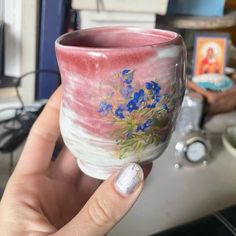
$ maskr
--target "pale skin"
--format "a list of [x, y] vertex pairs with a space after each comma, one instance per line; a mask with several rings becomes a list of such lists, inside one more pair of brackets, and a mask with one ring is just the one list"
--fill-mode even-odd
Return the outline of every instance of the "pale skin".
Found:
[[[64, 147], [56, 160], [52, 163], [51, 158], [56, 143], [60, 135], [59, 124], [59, 109], [61, 101], [62, 88], [59, 88], [50, 99], [43, 111], [32, 128], [19, 161], [8, 183], [0, 204], [0, 229], [1, 235], [8, 236], [36, 236], [53, 235], [58, 236], [62, 235], [71, 236], [77, 235], [84, 236], [101, 236], [107, 234], [110, 230], [127, 212], [132, 206], [140, 194], [143, 187], [143, 181], [133, 193], [128, 196], [123, 196], [116, 191], [113, 184], [116, 173], [103, 183], [99, 180], [94, 179], [83, 174], [78, 168], [75, 159], [69, 151]], [[150, 165], [143, 168], [147, 175], [151, 168]]]

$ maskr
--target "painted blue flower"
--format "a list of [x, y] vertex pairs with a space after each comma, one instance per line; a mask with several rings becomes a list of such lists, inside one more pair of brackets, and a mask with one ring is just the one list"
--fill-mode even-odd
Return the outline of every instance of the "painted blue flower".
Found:
[[118, 118], [122, 119], [126, 118], [125, 117], [123, 113], [123, 110], [121, 106], [118, 106], [116, 110], [115, 109], [115, 114]]
[[153, 124], [153, 119], [149, 119], [147, 120], [142, 124], [138, 125], [138, 126], [136, 130], [137, 132], [142, 131], [144, 132], [146, 130]]
[[129, 86], [120, 89], [120, 92], [122, 96], [126, 99], [129, 99], [131, 96], [133, 91], [133, 87], [131, 85], [127, 85]]
[[133, 71], [128, 69], [124, 69], [121, 73], [121, 75], [123, 79], [123, 81], [127, 84], [131, 84], [133, 79]]
[[160, 86], [158, 85], [159, 84], [154, 81], [151, 81], [151, 83], [152, 83], [155, 90], [157, 89], [160, 90]]
[[153, 120], [151, 119], [149, 119], [143, 124], [144, 130], [148, 128], [153, 124]]
[[112, 110], [113, 106], [105, 101], [101, 101], [99, 105], [99, 107], [98, 112], [103, 113], [105, 115], [110, 111]]
[[153, 81], [152, 81], [154, 88], [154, 90], [159, 92], [161, 89], [159, 85], [157, 84], [159, 83], [157, 83]]
[[141, 89], [140, 90], [134, 93], [134, 99], [136, 102], [137, 103], [140, 105], [144, 100], [144, 94], [145, 96], [144, 91], [145, 90]]
[[140, 125], [138, 125], [136, 130], [137, 132], [144, 131], [143, 128], [142, 124]]
[[122, 76], [124, 76], [130, 73], [132, 71], [129, 69], [124, 69], [122, 72]]
[[155, 102], [159, 102], [160, 100], [160, 98], [159, 93], [161, 89], [159, 85], [154, 81], [150, 81], [152, 82], [146, 82], [145, 85], [146, 89], [150, 90], [152, 94], [152, 98]]
[[146, 82], [145, 85], [146, 89], [151, 90], [152, 90], [153, 86], [151, 82]]
[[152, 97], [157, 104], [160, 100], [161, 98], [161, 97], [157, 95], [154, 94]]
[[169, 108], [168, 108], [167, 104], [163, 104], [162, 106], [164, 110], [167, 110], [165, 111], [169, 112]]
[[146, 108], [155, 108], [156, 106], [156, 102], [154, 101], [153, 103], [149, 104], [146, 105]]
[[137, 105], [136, 101], [133, 99], [129, 101], [127, 105], [127, 110], [131, 113], [133, 111], [138, 109], [139, 107]]
[[150, 81], [152, 82], [146, 82], [145, 85], [146, 89], [151, 90], [152, 90], [153, 93], [158, 94], [159, 93], [161, 88], [160, 87], [155, 81]]
[[148, 108], [155, 108], [157, 103], [161, 100], [161, 97], [158, 95], [153, 94], [152, 97], [153, 101], [152, 99], [152, 103], [146, 105], [145, 107]]
[[126, 138], [128, 138], [128, 139], [133, 137], [133, 135], [132, 131], [128, 131], [126, 134]]

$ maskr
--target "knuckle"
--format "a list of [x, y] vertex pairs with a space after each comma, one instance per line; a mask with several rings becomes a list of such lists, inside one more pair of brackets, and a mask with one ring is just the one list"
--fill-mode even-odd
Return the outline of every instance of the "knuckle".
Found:
[[106, 200], [102, 199], [95, 198], [92, 202], [88, 208], [88, 210], [89, 216], [91, 220], [96, 226], [101, 227], [107, 226], [107, 225], [112, 223], [115, 222], [116, 219], [115, 214], [112, 207], [111, 206]]

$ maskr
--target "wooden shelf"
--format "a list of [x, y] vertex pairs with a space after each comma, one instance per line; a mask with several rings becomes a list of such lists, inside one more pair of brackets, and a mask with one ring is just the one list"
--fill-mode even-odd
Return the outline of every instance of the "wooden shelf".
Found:
[[236, 25], [236, 11], [232, 11], [228, 13], [221, 17], [207, 17], [187, 16], [163, 16], [157, 15], [157, 25], [164, 25], [170, 27], [182, 29], [191, 29], [195, 30], [200, 29], [205, 29], [207, 30], [212, 29], [227, 28], [232, 27]]

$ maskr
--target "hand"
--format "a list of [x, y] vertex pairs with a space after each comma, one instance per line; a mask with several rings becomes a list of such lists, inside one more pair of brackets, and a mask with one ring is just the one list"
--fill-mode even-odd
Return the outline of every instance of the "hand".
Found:
[[[51, 235], [57, 236], [62, 235], [71, 236], [76, 235], [85, 236], [104, 235], [124, 216], [134, 203], [141, 191], [143, 186], [143, 172], [139, 165], [135, 164], [130, 164], [119, 173], [118, 172], [102, 183], [98, 180], [89, 177], [82, 173], [78, 168], [75, 159], [68, 150], [64, 147], [55, 161], [51, 162], [51, 157], [56, 143], [60, 134], [59, 129], [59, 110], [61, 99], [61, 88], [59, 88], [50, 99], [45, 108], [32, 128], [21, 156], [15, 170], [8, 183], [0, 205], [0, 229], [1, 235], [8, 236], [14, 235], [21, 236], [32, 235], [36, 236]], [[150, 164], [144, 169], [146, 174], [151, 170]]]
[[[207, 109], [206, 109], [208, 114], [211, 115], [219, 113], [229, 112], [235, 109], [236, 107], [236, 85], [235, 85], [230, 89], [226, 91], [222, 92], [216, 92], [208, 91], [202, 88], [201, 88], [191, 81], [187, 81], [187, 88], [188, 88], [199, 93], [206, 99], [207, 103]], [[233, 76], [232, 78], [236, 80]]]

